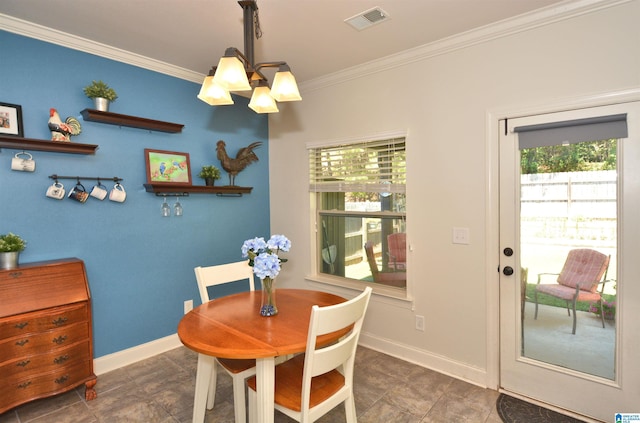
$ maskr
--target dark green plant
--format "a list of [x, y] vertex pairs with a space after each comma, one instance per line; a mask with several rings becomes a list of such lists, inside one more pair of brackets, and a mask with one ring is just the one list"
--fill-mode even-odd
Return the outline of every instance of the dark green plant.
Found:
[[203, 179], [212, 179], [216, 180], [220, 179], [221, 175], [220, 171], [216, 166], [210, 165], [212, 166], [203, 166], [201, 171], [198, 173], [198, 177], [202, 178]]
[[90, 98], [104, 98], [112, 102], [116, 100], [118, 97], [114, 89], [109, 87], [107, 84], [100, 80], [96, 81], [94, 80], [90, 85], [86, 86], [83, 90], [86, 96]]
[[26, 241], [21, 238], [21, 237], [10, 232], [9, 234], [0, 235], [0, 252], [19, 252], [24, 250], [26, 246]]

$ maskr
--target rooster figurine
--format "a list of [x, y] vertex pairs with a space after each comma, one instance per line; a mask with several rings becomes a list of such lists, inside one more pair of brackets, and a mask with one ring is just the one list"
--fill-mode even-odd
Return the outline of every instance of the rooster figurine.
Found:
[[235, 158], [230, 158], [227, 153], [225, 148], [226, 144], [221, 140], [217, 142], [217, 158], [220, 160], [222, 168], [229, 174], [229, 181], [231, 186], [235, 186], [235, 176], [253, 162], [257, 162], [258, 158], [253, 151], [254, 149], [259, 147], [263, 142], [255, 142], [246, 147], [241, 148], [237, 153]]
[[70, 141], [70, 136], [75, 136], [81, 133], [81, 124], [75, 117], [71, 116], [66, 118], [65, 123], [61, 120], [56, 108], [50, 108], [50, 117], [48, 121], [48, 126], [52, 135], [52, 141]]

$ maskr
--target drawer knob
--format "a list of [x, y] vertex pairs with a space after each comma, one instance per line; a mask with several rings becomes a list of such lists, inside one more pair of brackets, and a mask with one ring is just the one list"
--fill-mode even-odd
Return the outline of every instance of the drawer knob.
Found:
[[22, 339], [24, 340], [20, 340], [15, 343], [15, 344], [19, 346], [23, 346], [29, 342], [29, 340], [27, 339]]
[[69, 378], [69, 376], [67, 375], [65, 375], [59, 378], [55, 379], [55, 383], [60, 384], [62, 384], [66, 382]]
[[18, 329], [22, 329], [27, 326], [28, 326], [29, 323], [27, 322], [20, 322], [22, 323], [17, 323], [14, 327]]
[[53, 359], [54, 363], [59, 364], [63, 363], [69, 359], [69, 357], [68, 355], [64, 355]]
[[25, 389], [30, 385], [31, 385], [31, 381], [28, 381], [18, 385], [18, 388]]
[[22, 272], [18, 271], [17, 272], [13, 272], [9, 273], [10, 277], [16, 278], [21, 276], [22, 274]]
[[67, 336], [66, 335], [62, 335], [58, 337], [53, 339], [53, 342], [59, 345], [63, 343], [67, 340]]
[[55, 326], [59, 326], [65, 324], [68, 320], [68, 318], [66, 317], [61, 317], [57, 319], [52, 321], [52, 322]]
[[30, 363], [30, 360], [25, 360], [23, 361], [22, 361], [16, 364], [18, 365], [16, 366], [25, 367]]

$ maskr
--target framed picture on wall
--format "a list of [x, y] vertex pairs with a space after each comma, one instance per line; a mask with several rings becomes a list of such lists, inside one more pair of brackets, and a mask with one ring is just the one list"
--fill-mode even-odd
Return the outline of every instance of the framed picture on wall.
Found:
[[189, 153], [149, 149], [144, 150], [146, 164], [147, 180], [148, 184], [155, 183], [163, 183], [174, 184], [177, 186], [188, 186], [192, 185]]
[[23, 137], [22, 109], [20, 105], [9, 104], [0, 102], [0, 134], [10, 136]]

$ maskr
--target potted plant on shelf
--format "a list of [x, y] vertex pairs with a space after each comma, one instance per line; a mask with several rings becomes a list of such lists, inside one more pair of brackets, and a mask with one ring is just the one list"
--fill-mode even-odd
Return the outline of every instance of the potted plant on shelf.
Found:
[[214, 181], [221, 178], [220, 170], [216, 166], [213, 165], [209, 166], [203, 166], [201, 170], [198, 175], [198, 177], [203, 178], [206, 186], [214, 186]]
[[5, 269], [11, 269], [17, 267], [18, 265], [19, 256], [20, 252], [24, 250], [26, 246], [26, 241], [19, 236], [10, 232], [7, 234], [0, 235], [0, 268]]
[[83, 90], [86, 96], [94, 100], [94, 105], [95, 109], [102, 111], [108, 111], [109, 106], [110, 102], [114, 101], [118, 98], [117, 94], [114, 89], [108, 86], [107, 84], [100, 80], [96, 81], [94, 80], [90, 85], [86, 86]]

